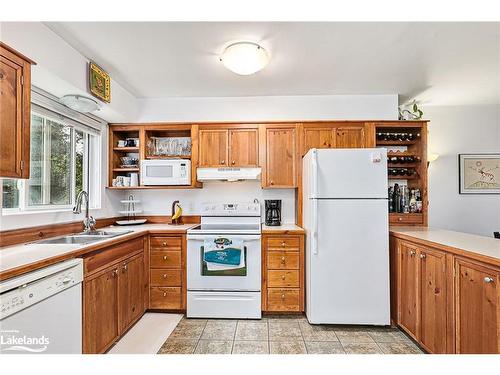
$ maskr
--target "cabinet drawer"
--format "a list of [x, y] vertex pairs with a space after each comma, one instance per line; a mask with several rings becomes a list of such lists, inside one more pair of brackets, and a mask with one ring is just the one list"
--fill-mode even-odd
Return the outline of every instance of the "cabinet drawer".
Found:
[[300, 293], [299, 289], [274, 289], [270, 288], [267, 292], [267, 311], [300, 311]]
[[300, 236], [284, 236], [282, 237], [269, 237], [267, 240], [267, 250], [294, 250], [298, 251], [300, 247]]
[[299, 276], [299, 270], [268, 270], [268, 281], [267, 283], [268, 287], [300, 287]]
[[182, 309], [182, 292], [181, 287], [150, 287], [150, 308], [155, 309]]
[[152, 250], [156, 249], [161, 250], [181, 250], [182, 238], [177, 236], [176, 237], [160, 236], [150, 236], [150, 249]]
[[129, 241], [107, 247], [92, 254], [84, 257], [84, 269], [85, 273], [89, 273], [99, 269], [105, 266], [107, 267], [112, 263], [129, 255], [133, 255], [135, 253], [144, 249], [144, 245], [143, 236]]
[[155, 269], [150, 270], [151, 280], [151, 286], [182, 286], [182, 270]]
[[389, 216], [389, 223], [393, 225], [412, 224], [422, 224], [423, 222], [423, 214], [421, 213], [409, 213], [405, 214], [395, 213], [390, 213]]
[[269, 251], [267, 254], [267, 269], [299, 269], [299, 253], [296, 251]]
[[152, 250], [150, 256], [150, 268], [173, 268], [177, 269], [181, 268], [181, 251], [177, 250], [171, 251], [166, 251]]

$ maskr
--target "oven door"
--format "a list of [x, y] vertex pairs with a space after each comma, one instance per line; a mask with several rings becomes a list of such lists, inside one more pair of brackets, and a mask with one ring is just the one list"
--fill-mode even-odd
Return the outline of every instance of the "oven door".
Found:
[[[217, 236], [211, 235], [202, 235], [188, 234], [187, 265], [187, 289], [193, 291], [199, 290], [214, 291], [260, 291], [261, 287], [261, 235], [229, 235], [229, 234]], [[244, 259], [244, 264], [224, 270], [223, 268], [214, 270], [204, 260], [204, 256], [205, 240], [212, 240], [215, 238], [225, 239], [235, 243], [242, 243], [242, 251]]]

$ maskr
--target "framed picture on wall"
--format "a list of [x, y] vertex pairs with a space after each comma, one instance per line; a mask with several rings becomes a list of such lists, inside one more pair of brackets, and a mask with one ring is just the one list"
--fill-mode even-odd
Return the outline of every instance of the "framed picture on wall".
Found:
[[111, 99], [111, 93], [110, 76], [101, 68], [98, 65], [91, 61], [89, 64], [89, 71], [88, 75], [89, 79], [89, 85], [90, 93], [94, 96], [103, 101], [110, 103]]
[[500, 194], [500, 154], [459, 154], [459, 194]]

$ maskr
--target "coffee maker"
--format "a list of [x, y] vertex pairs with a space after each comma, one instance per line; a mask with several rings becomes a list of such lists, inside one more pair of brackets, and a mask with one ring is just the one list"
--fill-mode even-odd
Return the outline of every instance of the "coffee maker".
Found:
[[281, 200], [265, 200], [265, 225], [270, 226], [277, 226], [281, 225]]

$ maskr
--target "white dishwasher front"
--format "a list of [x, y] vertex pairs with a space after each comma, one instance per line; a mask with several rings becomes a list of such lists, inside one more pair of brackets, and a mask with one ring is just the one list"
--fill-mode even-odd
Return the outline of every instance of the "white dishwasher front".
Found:
[[71, 259], [0, 283], [0, 354], [25, 353], [76, 354], [82, 353], [82, 296], [83, 264], [82, 259]]

